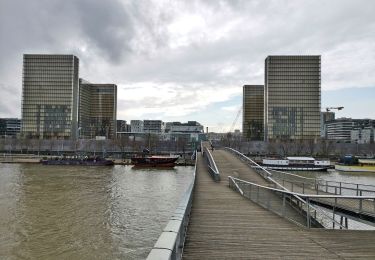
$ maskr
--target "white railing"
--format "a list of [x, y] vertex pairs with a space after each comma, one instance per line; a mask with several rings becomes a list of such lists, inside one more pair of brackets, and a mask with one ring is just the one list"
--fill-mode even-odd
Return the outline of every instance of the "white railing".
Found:
[[211, 176], [216, 182], [220, 181], [220, 174], [215, 162], [213, 158], [211, 153], [207, 147], [203, 147], [203, 156], [206, 160], [209, 172]]

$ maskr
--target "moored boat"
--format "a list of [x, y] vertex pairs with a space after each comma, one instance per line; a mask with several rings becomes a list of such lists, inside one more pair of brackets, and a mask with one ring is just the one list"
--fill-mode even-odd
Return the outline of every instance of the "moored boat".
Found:
[[271, 158], [262, 160], [261, 166], [267, 169], [279, 170], [283, 170], [294, 171], [292, 170], [301, 171], [325, 171], [330, 168], [330, 161], [328, 160], [317, 160], [312, 157], [287, 157], [284, 159], [275, 159]]
[[375, 159], [367, 159], [357, 158], [351, 155], [347, 155], [347, 156], [342, 157], [336, 165], [335, 163], [335, 170], [346, 172], [368, 172], [375, 173]]
[[100, 157], [82, 157], [84, 158], [76, 157], [56, 157], [51, 159], [46, 159], [39, 161], [44, 165], [64, 165], [85, 166], [110, 166], [114, 165], [114, 161], [105, 159]]
[[146, 155], [144, 156], [136, 156], [131, 158], [131, 162], [136, 166], [141, 167], [173, 167], [175, 166], [175, 162], [178, 160], [179, 156], [174, 156], [154, 155]]

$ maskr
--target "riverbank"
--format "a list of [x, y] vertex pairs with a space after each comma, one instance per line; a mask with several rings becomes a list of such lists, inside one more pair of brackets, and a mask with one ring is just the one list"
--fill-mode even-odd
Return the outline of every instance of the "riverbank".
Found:
[[[32, 163], [37, 164], [35, 163], [40, 163], [40, 160], [46, 156], [31, 155], [19, 154], [15, 155], [3, 154], [0, 158], [0, 163]], [[176, 162], [176, 166], [194, 166], [194, 161], [190, 159], [185, 159], [181, 158]], [[129, 159], [121, 159], [105, 158], [108, 159], [113, 160], [115, 165], [132, 165], [131, 160]]]

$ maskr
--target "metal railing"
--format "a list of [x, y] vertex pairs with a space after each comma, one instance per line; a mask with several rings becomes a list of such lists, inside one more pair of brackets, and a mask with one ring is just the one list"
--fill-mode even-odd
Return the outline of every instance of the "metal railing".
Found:
[[250, 167], [262, 177], [266, 180], [271, 182], [275, 184], [281, 188], [283, 188], [282, 186], [271, 178], [272, 174], [266, 169], [261, 166], [257, 163], [251, 159], [233, 148], [225, 147], [225, 149], [229, 151], [235, 155], [242, 161], [248, 165]]
[[203, 147], [202, 154], [203, 152], [203, 156], [206, 160], [208, 168], [208, 170], [211, 176], [216, 182], [220, 181], [220, 174], [215, 162], [213, 158], [211, 153], [207, 147]]
[[305, 193], [309, 192], [314, 191], [313, 193], [318, 195], [323, 193], [324, 194], [328, 193], [337, 195], [360, 196], [371, 196], [375, 195], [375, 186], [373, 185], [360, 184], [356, 183], [342, 182], [324, 180], [320, 178], [310, 178], [298, 175], [277, 170], [266, 169], [254, 161], [243, 154], [231, 148], [226, 147], [226, 149], [236, 155], [256, 172], [267, 180], [273, 183], [277, 183], [279, 187], [283, 187], [287, 190], [291, 190], [294, 191], [294, 189], [299, 187], [298, 192]]
[[194, 172], [193, 179], [187, 190], [185, 192], [178, 206], [152, 249], [149, 254], [147, 258], [149, 260], [153, 260], [157, 259], [164, 260], [178, 260], [182, 258], [182, 256], [187, 229], [189, 221], [192, 204], [193, 194], [194, 187], [197, 170], [197, 156], [195, 156], [195, 167]]
[[328, 180], [324, 180], [320, 178], [310, 178], [290, 173], [277, 170], [273, 170], [269, 169], [268, 171], [272, 174], [272, 178], [282, 181], [285, 183], [293, 183], [296, 185], [307, 187], [306, 191], [310, 191], [307, 189], [314, 190], [316, 194], [323, 193], [329, 193], [337, 195], [344, 195], [361, 196], [366, 195], [370, 196], [375, 195], [375, 186], [373, 185], [345, 182], [341, 182]]
[[[261, 176], [274, 188], [290, 192], [291, 196], [298, 196], [295, 198], [303, 203], [306, 203], [302, 197], [297, 197], [301, 194], [312, 196], [314, 195], [318, 197], [311, 197], [312, 201], [308, 203], [310, 208], [312, 203], [329, 206], [333, 212], [332, 214], [318, 207], [313, 208], [318, 213], [319, 219], [316, 220], [322, 223], [323, 226], [327, 226], [326, 221], [335, 223], [335, 226], [340, 225], [335, 219], [335, 210], [338, 209], [347, 210], [362, 216], [366, 216], [375, 217], [375, 203], [373, 199], [375, 194], [371, 194], [366, 197], [360, 190], [358, 191], [359, 195], [355, 194], [353, 195], [349, 194], [345, 196], [340, 194], [340, 191], [339, 187], [332, 188], [328, 186], [326, 182], [319, 182], [322, 181], [311, 178], [303, 177], [300, 178], [304, 180], [299, 183], [290, 181], [288, 184], [284, 177], [284, 182], [279, 178], [274, 178], [277, 177], [274, 170], [268, 170], [263, 167], [241, 153], [231, 148], [224, 148], [239, 157], [239, 159], [245, 163]], [[331, 194], [327, 192], [319, 195], [319, 191], [330, 191], [333, 189], [336, 193]], [[345, 187], [341, 182], [341, 193]], [[308, 192], [310, 188], [315, 192]], [[288, 176], [296, 176], [298, 175], [290, 174]], [[321, 184], [326, 184], [325, 186]]]
[[356, 208], [356, 211], [370, 214], [374, 214], [375, 204], [375, 196], [351, 196], [303, 194], [265, 186], [246, 181], [229, 176], [229, 186], [233, 189], [237, 191], [243, 196], [271, 211], [297, 224], [309, 228], [313, 227], [317, 228], [321, 227], [332, 229], [346, 229], [349, 227], [343, 223], [342, 217], [335, 215], [334, 211], [330, 214], [316, 207], [316, 201], [322, 200], [327, 201], [327, 200], [331, 201], [334, 209], [339, 204], [351, 204], [354, 202], [357, 206], [351, 206], [351, 208]]

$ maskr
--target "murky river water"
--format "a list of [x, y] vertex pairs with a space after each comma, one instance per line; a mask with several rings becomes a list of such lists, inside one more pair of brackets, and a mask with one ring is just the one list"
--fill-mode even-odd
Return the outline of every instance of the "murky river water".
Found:
[[192, 179], [193, 167], [176, 167], [172, 170], [164, 170], [134, 169], [130, 166], [98, 167], [74, 167], [44, 166], [36, 164], [0, 164], [0, 259], [144, 259], [147, 255], [168, 221], [169, 217], [175, 209], [183, 193]]

